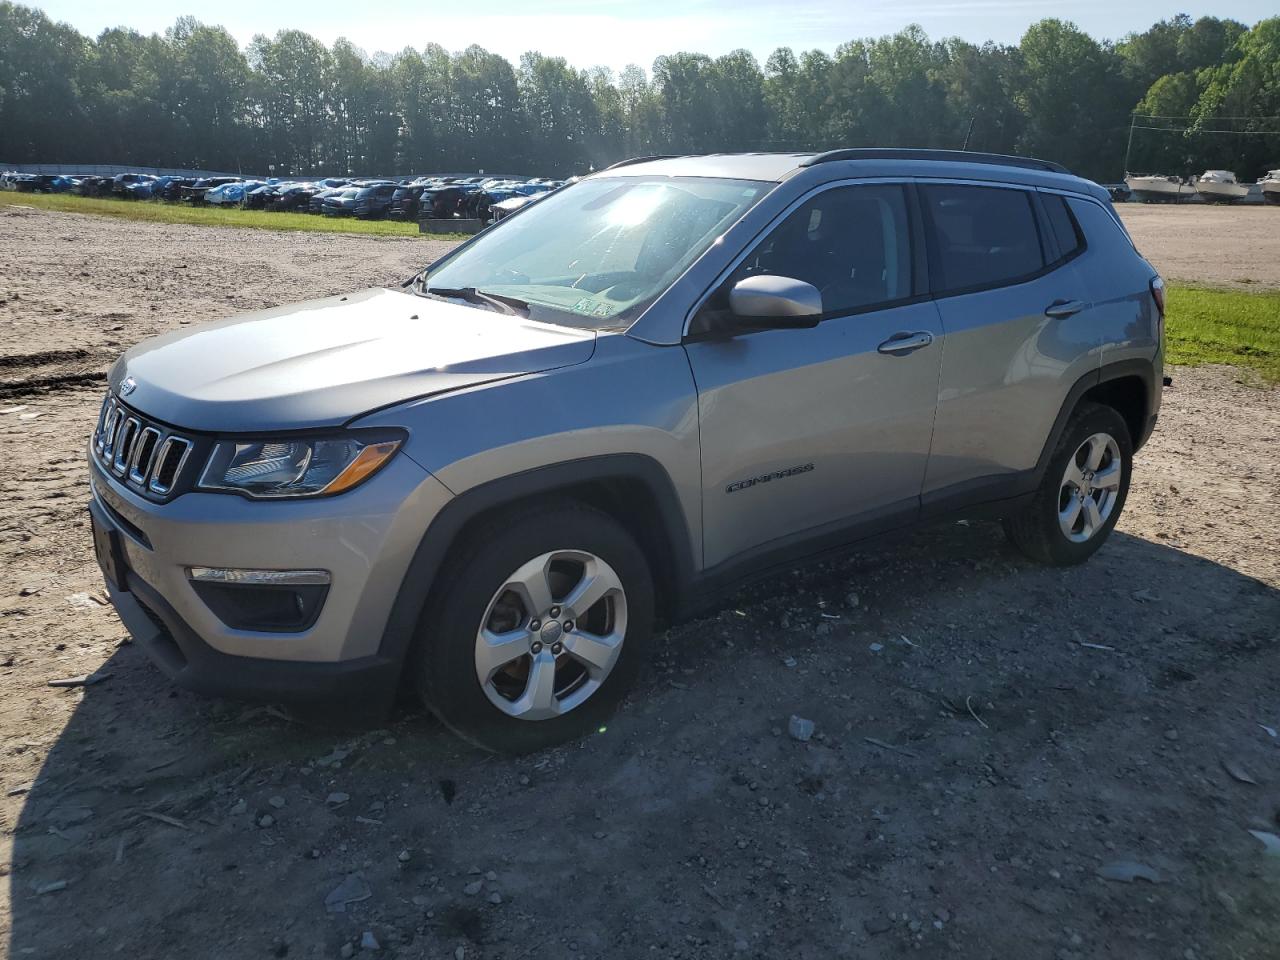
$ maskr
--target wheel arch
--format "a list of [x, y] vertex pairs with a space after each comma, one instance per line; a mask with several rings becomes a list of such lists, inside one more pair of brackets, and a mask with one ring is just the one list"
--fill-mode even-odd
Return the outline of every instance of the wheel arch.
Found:
[[634, 537], [650, 562], [660, 618], [671, 614], [677, 607], [682, 590], [693, 580], [695, 569], [688, 524], [670, 476], [655, 459], [641, 454], [612, 454], [546, 466], [479, 485], [451, 500], [435, 517], [424, 534], [404, 576], [383, 633], [378, 653], [403, 665], [419, 621], [438, 582], [440, 570], [469, 533], [496, 514], [526, 504], [566, 499], [586, 503], [611, 515]]
[[1156, 409], [1152, 391], [1157, 389], [1154, 365], [1148, 360], [1126, 360], [1106, 365], [1080, 378], [1069, 390], [1042, 449], [1035, 468], [1035, 480], [1038, 485], [1072, 414], [1083, 402], [1096, 402], [1116, 409], [1125, 420], [1129, 428], [1135, 452], [1144, 444], [1150, 433], [1152, 411]]

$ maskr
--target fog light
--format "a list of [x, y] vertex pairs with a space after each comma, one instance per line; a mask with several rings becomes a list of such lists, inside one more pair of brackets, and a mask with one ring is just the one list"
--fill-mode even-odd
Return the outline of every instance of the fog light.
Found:
[[194, 581], [252, 585], [267, 585], [271, 586], [292, 585], [328, 585], [331, 581], [330, 573], [322, 570], [268, 570], [200, 567], [189, 567], [187, 572], [190, 579]]
[[299, 632], [310, 628], [318, 618], [330, 585], [330, 573], [320, 570], [262, 570], [223, 568], [192, 567], [186, 570], [193, 589], [219, 620], [232, 629], [266, 632]]

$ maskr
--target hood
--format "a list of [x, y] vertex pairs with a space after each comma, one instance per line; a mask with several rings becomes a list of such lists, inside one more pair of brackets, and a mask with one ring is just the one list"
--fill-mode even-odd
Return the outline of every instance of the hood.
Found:
[[110, 386], [114, 391], [128, 377], [137, 383], [125, 402], [156, 419], [193, 431], [244, 432], [336, 426], [368, 411], [407, 400], [584, 362], [593, 354], [595, 332], [533, 322], [522, 318], [386, 289], [372, 289], [353, 294], [280, 307], [144, 341], [123, 355], [110, 372]]

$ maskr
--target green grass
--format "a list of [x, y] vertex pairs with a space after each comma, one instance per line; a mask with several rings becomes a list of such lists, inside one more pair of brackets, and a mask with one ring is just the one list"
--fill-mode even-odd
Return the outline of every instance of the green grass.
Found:
[[[136, 221], [292, 231], [310, 231], [385, 236], [419, 236], [417, 223], [386, 220], [358, 220], [354, 218], [333, 218], [309, 214], [276, 212], [150, 201], [135, 201], [106, 198], [89, 198], [65, 194], [38, 194], [3, 192], [0, 196], [0, 205], [16, 204], [52, 211], [107, 216]], [[462, 234], [430, 235], [433, 239], [462, 239]]]
[[1178, 285], [1171, 285], [1167, 293], [1166, 358], [1169, 363], [1191, 365], [1209, 363], [1228, 364], [1256, 371], [1267, 383], [1280, 383], [1280, 291], [1249, 292]]

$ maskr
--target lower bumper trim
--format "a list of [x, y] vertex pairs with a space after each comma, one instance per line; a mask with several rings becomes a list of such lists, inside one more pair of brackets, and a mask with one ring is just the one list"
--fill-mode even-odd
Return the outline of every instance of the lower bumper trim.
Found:
[[231, 655], [215, 650], [199, 637], [156, 591], [131, 570], [126, 573], [127, 590], [108, 589], [109, 597], [126, 629], [164, 673], [182, 687], [206, 695], [270, 701], [337, 701], [360, 712], [385, 713], [392, 706], [399, 683], [400, 663], [376, 655], [342, 662], [300, 662]]

